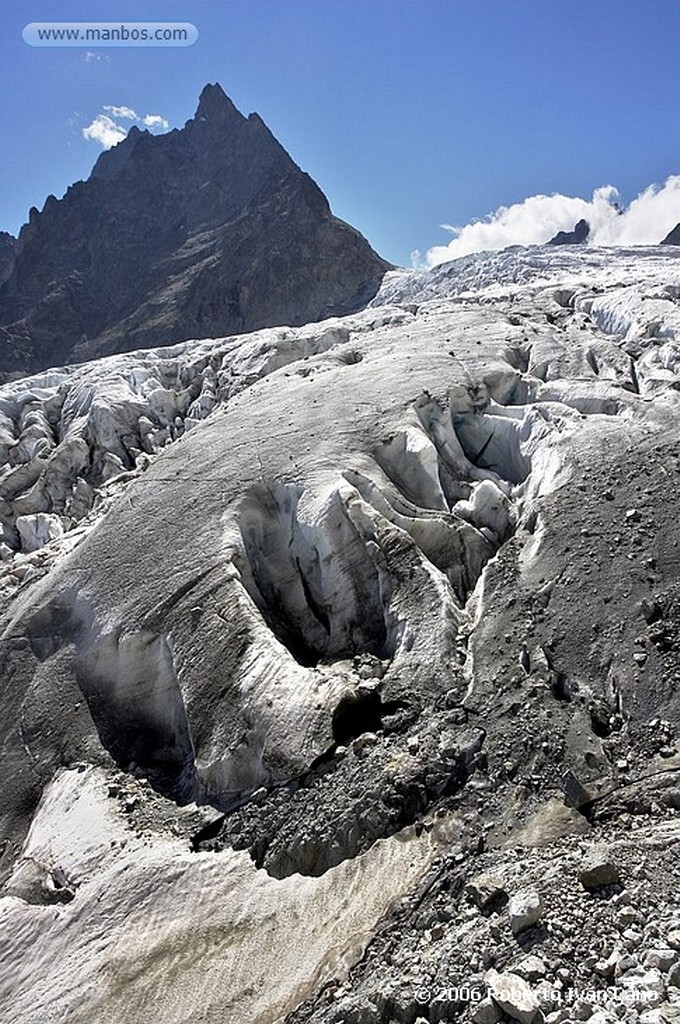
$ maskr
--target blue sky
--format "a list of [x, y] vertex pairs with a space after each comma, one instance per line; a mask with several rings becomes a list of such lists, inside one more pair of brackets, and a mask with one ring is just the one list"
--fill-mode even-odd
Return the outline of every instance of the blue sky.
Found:
[[[590, 198], [596, 187], [613, 183], [626, 204], [648, 185], [680, 173], [680, 2], [673, 0], [211, 0], [108, 2], [101, 0], [3, 0], [0, 57], [6, 89], [0, 111], [0, 228], [16, 233], [32, 204], [41, 208], [49, 192], [61, 196], [70, 182], [87, 176], [101, 148], [81, 133], [107, 106], [127, 106], [142, 114], [160, 114], [174, 128], [192, 116], [203, 84], [218, 80], [243, 113], [258, 112], [297, 162], [319, 182], [336, 213], [360, 229], [380, 253], [395, 262], [408, 265], [411, 252], [445, 244], [451, 237], [439, 225], [461, 226], [539, 192]], [[22, 41], [21, 30], [28, 21], [191, 21], [201, 34], [197, 44], [184, 48], [98, 48], [88, 60], [82, 48], [32, 48]]]

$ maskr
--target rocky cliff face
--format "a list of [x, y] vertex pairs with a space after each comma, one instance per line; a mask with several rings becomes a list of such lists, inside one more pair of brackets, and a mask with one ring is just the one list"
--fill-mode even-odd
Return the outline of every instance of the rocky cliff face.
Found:
[[1, 390], [0, 743], [5, 774], [0, 819], [3, 1022], [38, 1024], [51, 1017], [80, 1024], [225, 1021], [354, 1024], [585, 1020], [653, 1024], [676, 1020], [680, 994], [680, 916], [677, 905], [680, 787], [680, 628], [678, 483], [680, 473], [680, 250], [544, 247], [463, 258], [428, 272], [392, 272], [368, 309], [327, 322], [127, 354], [6, 384]]
[[4, 231], [0, 233], [0, 286], [11, 274], [15, 260], [16, 250], [16, 239], [8, 233]]
[[204, 89], [194, 118], [182, 129], [157, 137], [133, 128], [125, 140], [99, 158], [88, 181], [74, 184], [62, 200], [49, 197], [41, 213], [33, 208], [20, 236], [10, 274], [0, 291], [0, 374], [21, 373], [105, 354], [196, 337], [223, 336], [275, 324], [299, 324], [355, 308], [371, 299], [387, 267], [358, 232], [333, 216], [322, 192], [293, 162], [257, 115], [242, 116], [217, 84]]

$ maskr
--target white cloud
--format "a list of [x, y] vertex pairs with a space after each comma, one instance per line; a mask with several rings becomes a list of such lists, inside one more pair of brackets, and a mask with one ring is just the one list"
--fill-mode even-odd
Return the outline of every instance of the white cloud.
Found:
[[129, 107], [125, 106], [106, 105], [103, 109], [114, 117], [116, 118], [127, 119], [135, 121], [139, 121], [139, 117], [135, 111]]
[[133, 108], [122, 105], [105, 105], [103, 109], [104, 113], [99, 114], [86, 128], [82, 129], [82, 134], [86, 139], [97, 142], [106, 149], [110, 148], [124, 139], [128, 131], [128, 127], [118, 122], [123, 121], [132, 121], [152, 129], [169, 129], [169, 123], [161, 114], [147, 114], [143, 116], [138, 115]]
[[654, 244], [660, 242], [680, 220], [680, 175], [674, 175], [669, 177], [663, 185], [651, 185], [633, 200], [620, 217], [611, 218], [599, 226], [594, 238], [595, 244], [610, 245], [635, 245]]
[[507, 207], [501, 207], [484, 220], [473, 222], [461, 228], [443, 227], [456, 235], [447, 245], [430, 248], [426, 257], [428, 266], [433, 266], [476, 251], [502, 249], [511, 245], [543, 244], [560, 230], [571, 231], [579, 219], [586, 219], [590, 225], [589, 243], [597, 245], [634, 245], [657, 244], [680, 220], [680, 176], [670, 176], [663, 186], [652, 185], [643, 192], [621, 213], [616, 203], [618, 192], [613, 186], [605, 186], [595, 190], [591, 200], [558, 194], [533, 196]]
[[169, 127], [169, 122], [160, 115], [156, 114], [155, 115], [147, 114], [142, 119], [143, 124], [148, 127], [160, 127], [166, 129]]
[[124, 139], [127, 133], [125, 129], [115, 123], [111, 118], [104, 114], [100, 114], [87, 126], [81, 130], [84, 138], [89, 140], [98, 142], [103, 148], [108, 149], [116, 145]]

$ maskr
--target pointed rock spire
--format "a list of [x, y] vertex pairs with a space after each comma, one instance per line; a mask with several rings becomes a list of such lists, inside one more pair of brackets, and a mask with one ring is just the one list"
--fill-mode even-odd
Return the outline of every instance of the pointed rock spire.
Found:
[[61, 200], [49, 200], [41, 212], [33, 211], [14, 253], [8, 243], [4, 269], [0, 241], [0, 277], [11, 273], [12, 287], [0, 285], [0, 378], [133, 347], [170, 344], [186, 338], [217, 337], [276, 324], [299, 324], [363, 306], [374, 294], [388, 266], [356, 231], [333, 217], [325, 197], [255, 115], [245, 119], [217, 83], [203, 88], [195, 115], [183, 128], [158, 136], [132, 128], [125, 140], [101, 155], [89, 179], [70, 188]]
[[201, 93], [194, 121], [209, 121], [215, 123], [235, 122], [246, 120], [243, 116], [225, 93], [219, 83], [205, 85]]

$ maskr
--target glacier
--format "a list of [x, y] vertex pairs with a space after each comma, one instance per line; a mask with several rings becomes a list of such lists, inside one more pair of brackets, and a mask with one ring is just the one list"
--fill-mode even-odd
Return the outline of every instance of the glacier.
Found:
[[[654, 627], [675, 621], [680, 533], [677, 505], [680, 452], [680, 251], [532, 248], [470, 255], [427, 271], [391, 271], [366, 310], [324, 322], [137, 351], [49, 371], [0, 386], [0, 655], [6, 788], [2, 809], [3, 940], [20, 970], [14, 977], [3, 959], [3, 1021], [141, 1021], [280, 1020], [329, 977], [346, 974], [395, 900], [404, 898], [453, 841], [504, 849], [557, 798], [577, 806], [598, 799], [620, 781], [622, 748], [647, 772], [652, 761], [640, 737], [654, 715], [680, 727], [680, 668], [674, 646], [653, 643]], [[247, 937], [256, 924], [266, 928], [272, 952], [262, 965], [260, 944]], [[332, 918], [334, 927], [313, 931], [312, 918]], [[69, 972], [52, 969], [57, 957], [74, 962]], [[306, 951], [297, 964], [291, 942]]]

